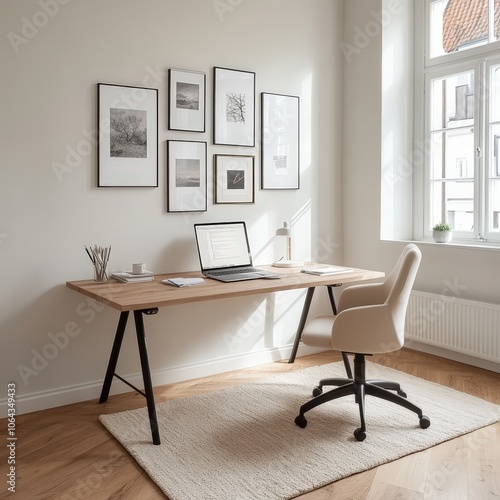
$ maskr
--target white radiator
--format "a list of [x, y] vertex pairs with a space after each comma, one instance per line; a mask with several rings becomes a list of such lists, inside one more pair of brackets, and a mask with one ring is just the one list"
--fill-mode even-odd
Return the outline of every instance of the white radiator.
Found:
[[406, 338], [415, 341], [440, 347], [471, 356], [498, 363], [500, 362], [500, 305], [484, 303], [417, 291], [413, 291], [410, 297], [406, 320]]

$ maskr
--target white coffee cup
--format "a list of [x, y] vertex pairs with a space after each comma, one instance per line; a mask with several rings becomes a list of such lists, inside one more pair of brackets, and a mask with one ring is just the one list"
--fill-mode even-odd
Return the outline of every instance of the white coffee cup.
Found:
[[146, 266], [144, 262], [139, 262], [141, 263], [133, 263], [132, 266], [132, 270], [133, 274], [141, 274], [145, 272], [146, 270]]

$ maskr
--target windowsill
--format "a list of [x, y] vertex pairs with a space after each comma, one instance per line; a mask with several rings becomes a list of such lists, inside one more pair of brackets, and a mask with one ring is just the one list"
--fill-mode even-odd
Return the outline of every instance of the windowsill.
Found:
[[416, 240], [411, 240], [383, 239], [380, 241], [391, 243], [414, 243], [418, 245], [433, 246], [437, 247], [450, 248], [460, 248], [476, 250], [495, 251], [500, 251], [500, 243], [494, 243], [490, 242], [482, 243], [478, 243], [476, 242], [472, 243], [460, 241], [452, 241], [448, 243], [435, 243], [432, 239]]

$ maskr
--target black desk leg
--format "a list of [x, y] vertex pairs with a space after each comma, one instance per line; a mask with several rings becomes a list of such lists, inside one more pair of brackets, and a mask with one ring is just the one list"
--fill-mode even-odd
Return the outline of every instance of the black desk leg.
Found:
[[337, 314], [337, 308], [334, 294], [332, 288], [335, 286], [341, 286], [339, 285], [328, 285], [327, 288], [330, 302], [333, 314], [336, 316]]
[[129, 311], [125, 311], [121, 313], [112, 349], [109, 360], [100, 398], [99, 403], [103, 403], [107, 401], [109, 394], [111, 385], [115, 371], [127, 322], [129, 314]]
[[315, 287], [308, 288], [300, 320], [296, 335], [289, 360], [289, 363], [294, 363], [295, 359], [298, 349], [302, 333], [305, 325], [315, 289]]
[[[331, 285], [333, 286], [328, 286], [328, 293], [332, 309], [333, 314], [336, 315], [338, 314], [335, 298], [332, 287], [335, 286], [341, 286], [339, 285]], [[353, 379], [352, 371], [351, 367], [347, 353], [343, 352], [341, 352], [346, 372], [349, 379]]]
[[134, 314], [137, 338], [140, 357], [144, 385], [152, 436], [153, 444], [157, 445], [161, 445], [155, 405], [153, 389], [148, 358], [145, 335], [144, 323], [142, 315], [144, 311], [139, 310], [135, 310]]

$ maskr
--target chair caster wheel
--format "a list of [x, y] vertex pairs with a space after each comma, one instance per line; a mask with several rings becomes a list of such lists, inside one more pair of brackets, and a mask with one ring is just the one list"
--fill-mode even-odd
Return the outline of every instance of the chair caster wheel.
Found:
[[398, 395], [402, 397], [407, 398], [407, 395], [404, 391], [400, 390], [398, 392], [397, 390]]
[[316, 397], [322, 394], [323, 392], [321, 387], [320, 386], [316, 386], [313, 390], [312, 394], [315, 398]]
[[422, 415], [419, 422], [420, 422], [420, 427], [423, 429], [425, 429], [429, 427], [430, 425], [430, 420], [428, 416]]
[[357, 441], [361, 442], [362, 440], [363, 442], [366, 437], [366, 433], [360, 428], [357, 428], [354, 432], [354, 437], [355, 437]]
[[302, 415], [298, 415], [295, 419], [295, 424], [302, 428], [305, 428], [307, 425], [307, 419]]

